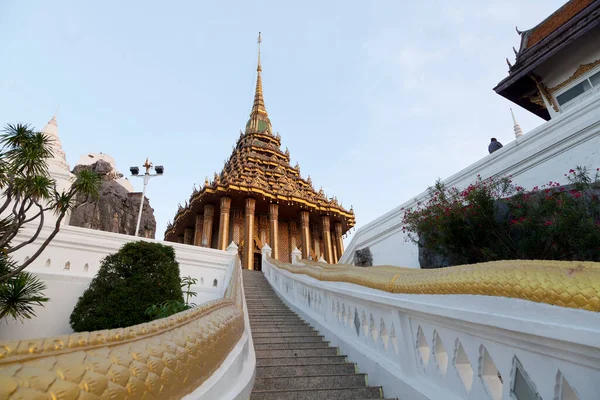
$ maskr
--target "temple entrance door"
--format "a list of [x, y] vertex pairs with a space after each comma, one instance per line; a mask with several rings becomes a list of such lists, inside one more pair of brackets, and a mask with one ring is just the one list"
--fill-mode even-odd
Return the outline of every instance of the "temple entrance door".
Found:
[[257, 252], [255, 252], [254, 255], [254, 270], [259, 271], [263, 270], [262, 269], [262, 257], [261, 253]]

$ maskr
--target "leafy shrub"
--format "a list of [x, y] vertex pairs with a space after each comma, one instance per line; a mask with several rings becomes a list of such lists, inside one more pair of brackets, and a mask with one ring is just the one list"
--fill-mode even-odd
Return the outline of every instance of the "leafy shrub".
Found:
[[151, 306], [146, 309], [145, 314], [152, 320], [168, 317], [175, 314], [186, 310], [192, 308], [182, 301], [176, 300], [169, 300], [160, 304]]
[[145, 312], [150, 318], [152, 320], [168, 317], [172, 315], [186, 310], [195, 306], [195, 303], [189, 304], [189, 298], [197, 295], [196, 292], [191, 291], [191, 285], [197, 284], [197, 279], [189, 277], [181, 278], [181, 288], [187, 290], [183, 292], [186, 296], [185, 302], [177, 300], [170, 300], [166, 301], [161, 304], [156, 304], [149, 307]]
[[131, 326], [152, 320], [145, 312], [150, 306], [168, 301], [184, 303], [180, 284], [179, 267], [172, 247], [154, 243], [139, 241], [125, 244], [117, 253], [108, 256], [102, 261], [100, 269], [88, 288], [79, 299], [70, 317], [71, 326], [75, 332], [108, 329]]
[[527, 191], [521, 187], [513, 185], [510, 178], [491, 178], [483, 180], [478, 176], [477, 182], [463, 190], [448, 188], [439, 181], [429, 191], [430, 199], [413, 210], [406, 210], [403, 218], [404, 230], [408, 238], [419, 245], [421, 254], [423, 249], [434, 255], [436, 266], [442, 266], [510, 259], [600, 260], [600, 222], [599, 173], [593, 180], [585, 167], [578, 167], [565, 175], [571, 183], [565, 187], [555, 182]]

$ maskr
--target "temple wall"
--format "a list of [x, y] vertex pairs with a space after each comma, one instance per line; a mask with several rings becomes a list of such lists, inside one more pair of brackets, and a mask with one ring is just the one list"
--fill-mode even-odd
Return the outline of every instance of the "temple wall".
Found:
[[[45, 336], [52, 336], [72, 333], [69, 324], [69, 317], [78, 299], [87, 288], [99, 269], [101, 260], [108, 255], [117, 252], [124, 244], [137, 240], [162, 243], [174, 248], [182, 277], [189, 276], [198, 279], [198, 285], [191, 288], [199, 294], [190, 300], [198, 305], [223, 296], [226, 269], [233, 258], [224, 251], [141, 238], [120, 234], [70, 226], [64, 226], [45, 250], [26, 270], [40, 277], [48, 287], [43, 293], [51, 299], [42, 307], [35, 307], [36, 317], [23, 323], [3, 321], [0, 330], [0, 340], [26, 339]], [[52, 227], [45, 226], [39, 238], [33, 243], [15, 252], [14, 259], [20, 262], [31, 255], [52, 231]], [[19, 243], [25, 238], [31, 237], [34, 227], [26, 225], [13, 243]]]
[[[295, 241], [295, 247], [302, 248], [302, 224], [300, 220], [295, 221], [280, 219], [278, 223], [278, 245], [279, 261], [290, 262], [292, 249], [292, 237]], [[255, 214], [253, 240], [250, 244], [256, 253], [266, 244], [272, 245], [269, 218], [268, 214]], [[245, 210], [231, 209], [228, 227], [227, 244], [233, 242], [240, 247], [244, 240], [245, 224]], [[314, 221], [309, 227], [309, 254], [315, 259], [319, 259], [324, 252], [324, 241], [322, 237], [322, 228]], [[204, 225], [204, 217], [201, 213], [196, 219], [195, 226], [185, 229], [186, 235], [182, 243], [201, 247]], [[211, 248], [216, 249], [218, 245], [219, 233], [221, 229], [220, 224], [220, 218], [215, 217], [220, 212], [217, 210], [213, 219]], [[335, 232], [331, 230], [332, 250], [336, 248]], [[295, 222], [295, 232], [291, 235], [290, 228], [292, 222]], [[317, 233], [315, 238], [315, 229]]]
[[[513, 183], [529, 189], [553, 181], [567, 184], [565, 173], [577, 166], [586, 166], [593, 170], [600, 167], [600, 97], [581, 107], [560, 115], [482, 159], [444, 180], [445, 185], [464, 188], [475, 181], [478, 174], [484, 179], [493, 176], [512, 176]], [[427, 192], [423, 192], [371, 222], [359, 228], [354, 234], [339, 263], [351, 263], [356, 250], [369, 247], [373, 255], [374, 265], [392, 265], [419, 268], [418, 249], [416, 245], [408, 241], [402, 230], [403, 208], [414, 208], [418, 201], [427, 201]]]
[[289, 226], [287, 222], [283, 221], [279, 221], [279, 239], [278, 246], [279, 260], [285, 262], [290, 262], [290, 257], [291, 253], [289, 250], [290, 245], [289, 230]]

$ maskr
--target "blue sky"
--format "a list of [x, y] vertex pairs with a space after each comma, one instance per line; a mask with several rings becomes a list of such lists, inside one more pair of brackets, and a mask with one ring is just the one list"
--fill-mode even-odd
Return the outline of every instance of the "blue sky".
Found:
[[[274, 127], [290, 150], [293, 164], [298, 160], [303, 176], [310, 175], [317, 190], [321, 185], [329, 196], [336, 195], [346, 208], [354, 205], [358, 227], [425, 190], [438, 177], [444, 178], [487, 155], [487, 146], [492, 135], [506, 144], [515, 138], [509, 108], [513, 105], [491, 90], [508, 73], [505, 58], [514, 59], [511, 46], [520, 46], [515, 24], [522, 30], [532, 28], [565, 2], [558, 0], [425, 1], [421, 2], [391, 1], [233, 1], [211, 2], [187, 1], [28, 1], [4, 0], [0, 2], [0, 123], [28, 122], [41, 129], [59, 105], [59, 133], [71, 167], [86, 152], [103, 152], [116, 158], [118, 168], [126, 174], [130, 165], [141, 165], [146, 157], [165, 166], [165, 176], [151, 181], [147, 193], [158, 221], [157, 238], [162, 238], [166, 223], [190, 194], [193, 187], [221, 168], [250, 113], [256, 71], [256, 32], [263, 34], [262, 56], [265, 103]], [[512, 107], [525, 133], [544, 122], [521, 108]], [[141, 181], [132, 180], [140, 191]]]

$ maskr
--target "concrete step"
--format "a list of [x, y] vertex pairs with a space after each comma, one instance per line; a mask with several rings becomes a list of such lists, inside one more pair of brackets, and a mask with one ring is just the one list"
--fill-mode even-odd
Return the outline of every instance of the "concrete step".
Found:
[[277, 399], [294, 400], [347, 400], [370, 399], [382, 399], [382, 391], [380, 387], [361, 387], [359, 388], [329, 389], [310, 389], [288, 390], [271, 390], [253, 391], [249, 400], [273, 400]]
[[[307, 335], [317, 334], [318, 332], [308, 324], [294, 326], [282, 325], [284, 326], [268, 326], [260, 325], [252, 326], [252, 333], [253, 337], [264, 337], [264, 334], [285, 334], [283, 333], [290, 334]], [[297, 336], [295, 335], [283, 335], [286, 336]]]
[[370, 399], [381, 399], [383, 395], [380, 387], [367, 387], [367, 375], [358, 373], [355, 364], [349, 363], [345, 355], [339, 355], [339, 350], [333, 347], [313, 328], [287, 307], [274, 292], [261, 272], [243, 271], [244, 290], [257, 362], [256, 377], [253, 390], [250, 399], [318, 400], [323, 399], [342, 399], [347, 400]]
[[257, 367], [256, 372], [256, 378], [262, 378], [284, 376], [307, 376], [339, 374], [351, 374], [356, 372], [355, 364], [349, 363], [335, 363], [337, 364], [303, 365], [288, 365], [266, 366]]
[[303, 376], [293, 376], [283, 377], [285, 376], [262, 378], [256, 378], [254, 384], [254, 390], [270, 390], [309, 389], [317, 388], [320, 389], [346, 388], [351, 387], [367, 387], [366, 374], [358, 374], [352, 373], [341, 375]]
[[297, 319], [287, 320], [282, 321], [274, 319], [260, 320], [251, 320], [250, 323], [251, 326], [260, 326], [264, 327], [279, 326], [291, 326], [295, 325], [300, 326], [310, 326], [305, 322], [298, 318]]
[[260, 350], [256, 350], [256, 356], [261, 358], [274, 357], [304, 357], [308, 356], [331, 355], [338, 355], [338, 348], [318, 348], [316, 349], [280, 349]]
[[294, 332], [294, 329], [303, 330], [307, 330], [311, 328], [311, 326], [301, 321], [293, 322], [279, 323], [275, 322], [269, 323], [250, 323], [251, 330], [262, 328], [263, 329], [289, 328]]
[[337, 355], [327, 356], [323, 355], [302, 357], [262, 357], [257, 354], [257, 366], [295, 365], [314, 365], [338, 363], [346, 363], [348, 358], [344, 355]]
[[279, 311], [263, 310], [257, 311], [259, 310], [248, 310], [248, 315], [255, 319], [263, 318], [284, 317], [294, 317], [298, 318], [297, 314], [291, 311]]
[[254, 339], [261, 338], [266, 338], [275, 337], [282, 338], [286, 337], [309, 336], [320, 336], [319, 332], [314, 330], [309, 326], [304, 327], [274, 327], [258, 328], [256, 327], [252, 329], [252, 335]]
[[329, 349], [330, 347], [329, 342], [319, 341], [321, 342], [304, 342], [282, 343], [268, 343], [262, 344], [254, 343], [254, 347], [256, 351], [271, 350], [285, 350], [290, 349], [295, 350], [318, 349]]
[[255, 345], [260, 344], [280, 344], [303, 343], [323, 343], [323, 336], [316, 335], [294, 336], [290, 336], [284, 337], [273, 334], [271, 336], [263, 337], [253, 337], [253, 341]]

